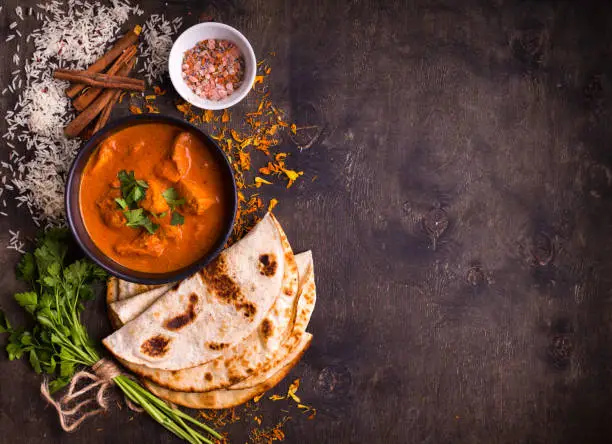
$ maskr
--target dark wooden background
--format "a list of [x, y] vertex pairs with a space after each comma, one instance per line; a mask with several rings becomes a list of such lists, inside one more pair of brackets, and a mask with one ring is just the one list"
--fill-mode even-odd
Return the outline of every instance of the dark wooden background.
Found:
[[[300, 396], [320, 411], [314, 420], [296, 417], [285, 426], [288, 443], [612, 443], [612, 192], [611, 56], [612, 11], [607, 2], [473, 0], [371, 1], [143, 1], [145, 11], [185, 17], [186, 26], [197, 22], [202, 13], [243, 30], [260, 58], [272, 51], [271, 97], [299, 123], [324, 126], [323, 134], [310, 149], [293, 154], [292, 164], [306, 173], [288, 192], [279, 185], [264, 190], [281, 201], [276, 211], [296, 251], [314, 250], [319, 302], [311, 323], [314, 343], [290, 377], [301, 377]], [[174, 438], [148, 418], [117, 411], [87, 423], [75, 434], [61, 433], [55, 412], [44, 404], [37, 390], [41, 379], [23, 362], [9, 362], [4, 353], [0, 363], [0, 443], [64, 442], [68, 443], [175, 442]], [[35, 233], [26, 213], [13, 210], [9, 218], [0, 218], [1, 280], [0, 304], [15, 322], [24, 318], [10, 298], [17, 286], [12, 269], [19, 256], [2, 248], [8, 241], [8, 228]], [[17, 0], [3, 0], [0, 27], [0, 46], [5, 62], [13, 53], [4, 42]], [[101, 299], [86, 314], [97, 336], [109, 331]], [[249, 424], [241, 423], [231, 429], [236, 442], [245, 442]], [[281, 414], [273, 402], [262, 404], [269, 420]], [[7, 62], [0, 67], [0, 78], [5, 85], [13, 68]], [[172, 94], [164, 98], [165, 111], [173, 114]], [[7, 96], [0, 98], [2, 111], [13, 107]], [[112, 115], [128, 113], [124, 106]]]

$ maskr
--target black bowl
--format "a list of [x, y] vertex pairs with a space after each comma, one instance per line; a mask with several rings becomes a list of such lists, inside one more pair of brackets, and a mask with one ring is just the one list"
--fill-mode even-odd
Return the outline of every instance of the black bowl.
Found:
[[[205, 266], [221, 252], [232, 231], [237, 205], [236, 186], [232, 169], [223, 151], [215, 142], [198, 128], [182, 120], [172, 117], [154, 114], [144, 114], [122, 118], [109, 124], [99, 131], [88, 141], [84, 144], [77, 155], [70, 169], [66, 184], [65, 203], [68, 223], [73, 234], [79, 244], [84, 251], [92, 260], [111, 274], [121, 279], [133, 282], [150, 285], [162, 284], [181, 280], [194, 273]], [[79, 198], [81, 179], [81, 175], [89, 159], [100, 142], [111, 135], [125, 128], [146, 123], [160, 123], [169, 124], [194, 134], [207, 145], [221, 167], [223, 178], [229, 199], [226, 210], [226, 225], [221, 235], [207, 254], [189, 266], [174, 271], [163, 273], [150, 273], [133, 270], [121, 265], [104, 254], [93, 242], [86, 228], [80, 211]]]

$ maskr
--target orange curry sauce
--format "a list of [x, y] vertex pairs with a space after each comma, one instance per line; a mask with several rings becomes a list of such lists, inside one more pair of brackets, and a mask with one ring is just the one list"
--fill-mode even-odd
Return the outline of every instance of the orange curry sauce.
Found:
[[[87, 164], [83, 173], [80, 188], [80, 209], [89, 235], [101, 251], [120, 264], [134, 270], [157, 273], [177, 270], [194, 262], [207, 253], [221, 235], [226, 221], [226, 195], [219, 166], [206, 145], [195, 136], [171, 125], [155, 123], [137, 125], [120, 131], [101, 142]], [[134, 171], [135, 179], [147, 181], [146, 197], [139, 202], [139, 206], [151, 211], [150, 219], [160, 226], [154, 234], [149, 234], [143, 227], [126, 227], [126, 217], [114, 198], [122, 198], [118, 175], [121, 170]], [[183, 225], [171, 225], [171, 212], [161, 192], [173, 187], [186, 202], [175, 210], [184, 217]], [[168, 213], [162, 217], [156, 217], [164, 212]]]

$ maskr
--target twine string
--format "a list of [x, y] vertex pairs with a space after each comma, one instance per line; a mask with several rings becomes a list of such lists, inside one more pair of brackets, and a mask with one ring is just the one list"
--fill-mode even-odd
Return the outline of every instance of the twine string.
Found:
[[[106, 394], [107, 390], [114, 384], [113, 379], [121, 375], [121, 371], [115, 363], [110, 360], [103, 358], [92, 366], [93, 373], [86, 370], [82, 370], [76, 373], [71, 380], [67, 393], [58, 400], [52, 398], [46, 379], [41, 385], [41, 394], [57, 411], [62, 429], [67, 432], [73, 432], [88, 418], [109, 410]], [[135, 405], [126, 397], [126, 404], [132, 411], [144, 411]], [[95, 389], [95, 393], [89, 393], [84, 400], [71, 407], [68, 405]], [[83, 380], [90, 380], [81, 390], [75, 391], [77, 386]]]

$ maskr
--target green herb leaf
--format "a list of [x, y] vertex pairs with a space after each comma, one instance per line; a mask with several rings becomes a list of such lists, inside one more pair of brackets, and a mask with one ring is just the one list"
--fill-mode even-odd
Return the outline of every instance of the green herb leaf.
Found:
[[25, 253], [22, 257], [17, 267], [17, 275], [18, 279], [28, 282], [33, 282], [35, 278], [36, 266], [34, 256], [30, 253]]
[[179, 199], [180, 199], [180, 197], [178, 193], [174, 188], [170, 187], [163, 192], [162, 195], [167, 202], [170, 203]]
[[172, 210], [181, 205], [185, 204], [185, 199], [182, 199], [178, 193], [175, 189], [171, 187], [165, 190], [162, 195]]
[[34, 369], [37, 374], [41, 373], [42, 369], [41, 370], [40, 362], [35, 350], [31, 349], [29, 353], [29, 361], [31, 365]]
[[32, 314], [36, 311], [38, 299], [37, 293], [33, 291], [28, 292], [16, 293], [14, 296], [18, 304], [23, 307], [31, 314]]
[[147, 230], [151, 234], [155, 233], [159, 227], [159, 225], [152, 222], [150, 218], [146, 216], [144, 211], [141, 207], [140, 209], [124, 211], [127, 221], [126, 225], [130, 227], [141, 227]]
[[24, 348], [19, 344], [15, 342], [11, 342], [7, 345], [6, 350], [9, 356], [9, 360], [13, 360], [21, 358], [24, 352]]
[[154, 223], [148, 218], [146, 218], [142, 225], [150, 234], [153, 234], [159, 229], [159, 225]]
[[121, 184], [127, 183], [134, 179], [134, 173], [133, 171], [129, 173], [125, 170], [121, 170], [118, 174], [118, 180], [119, 178]]
[[12, 328], [4, 312], [0, 310], [0, 333], [4, 333], [11, 332]]
[[55, 372], [56, 366], [56, 362], [53, 356], [50, 356], [47, 362], [44, 363], [44, 369], [45, 373], [51, 374]]
[[171, 225], [175, 226], [178, 225], [183, 225], [184, 223], [184, 216], [177, 212], [173, 212], [172, 214], [171, 221]]
[[32, 343], [32, 335], [28, 332], [23, 332], [25, 333], [21, 336], [20, 341], [22, 345], [31, 345]]
[[[121, 170], [118, 174], [118, 178], [120, 182], [120, 190], [125, 203], [130, 209], [137, 209], [137, 203], [144, 198], [148, 187], [147, 181], [141, 180], [136, 180], [134, 171], [127, 172], [126, 170]], [[122, 205], [118, 202], [117, 202], [120, 206]]]
[[64, 387], [69, 383], [71, 378], [70, 376], [66, 376], [66, 377], [57, 378], [50, 382], [49, 385], [50, 393], [52, 394], [56, 392]]
[[118, 205], [118, 207], [124, 210], [126, 210], [128, 209], [128, 205], [124, 198], [115, 198], [115, 201]]
[[126, 225], [132, 227], [136, 227], [141, 226], [146, 217], [142, 208], [137, 209], [125, 211], [124, 214], [126, 217], [127, 221]]

